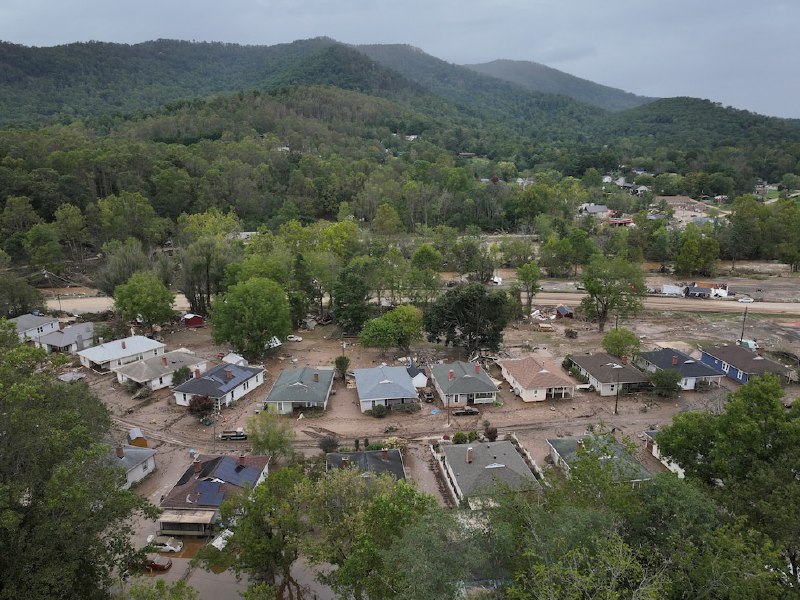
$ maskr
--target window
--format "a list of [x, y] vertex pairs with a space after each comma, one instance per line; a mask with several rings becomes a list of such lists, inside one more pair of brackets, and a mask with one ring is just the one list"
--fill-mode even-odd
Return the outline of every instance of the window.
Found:
[[163, 377], [159, 377], [159, 384], [163, 384]]
[[744, 376], [744, 374], [742, 370], [738, 370], [737, 378], [741, 380]]
[[149, 461], [145, 461], [142, 466], [142, 470], [143, 472], [147, 472], [149, 469]]

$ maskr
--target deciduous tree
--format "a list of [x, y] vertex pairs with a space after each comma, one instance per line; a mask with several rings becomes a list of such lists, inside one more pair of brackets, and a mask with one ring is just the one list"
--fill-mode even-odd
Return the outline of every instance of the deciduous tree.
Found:
[[125, 319], [133, 320], [141, 316], [144, 323], [150, 326], [170, 320], [174, 314], [172, 308], [176, 295], [168, 289], [153, 272], [141, 272], [135, 274], [124, 284], [117, 286], [114, 292], [115, 308], [120, 311]]
[[639, 266], [619, 258], [609, 259], [600, 257], [594, 259], [584, 271], [581, 279], [586, 291], [586, 296], [581, 303], [581, 307], [589, 318], [597, 321], [599, 330], [602, 333], [610, 315], [615, 314], [621, 316], [634, 315], [643, 309], [642, 299], [646, 290], [643, 277]]

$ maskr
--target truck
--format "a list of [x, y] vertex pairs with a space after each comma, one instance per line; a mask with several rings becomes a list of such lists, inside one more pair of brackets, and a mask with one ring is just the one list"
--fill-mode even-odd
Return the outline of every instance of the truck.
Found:
[[247, 440], [247, 435], [242, 428], [239, 428], [235, 430], [228, 430], [222, 431], [220, 435], [220, 439], [224, 441], [242, 441]]

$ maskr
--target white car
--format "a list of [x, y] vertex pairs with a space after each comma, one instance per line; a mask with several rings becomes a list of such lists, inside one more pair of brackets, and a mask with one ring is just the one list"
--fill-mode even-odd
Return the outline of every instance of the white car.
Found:
[[295, 334], [291, 334], [286, 337], [287, 341], [296, 342], [302, 342], [303, 338], [301, 336], [293, 335]]
[[753, 303], [754, 301], [755, 300], [751, 297], [743, 297], [738, 299], [738, 302], [743, 303]]
[[147, 539], [147, 544], [158, 552], [173, 552], [177, 553], [182, 551], [183, 547], [183, 542], [168, 536], [158, 535], [150, 535]]

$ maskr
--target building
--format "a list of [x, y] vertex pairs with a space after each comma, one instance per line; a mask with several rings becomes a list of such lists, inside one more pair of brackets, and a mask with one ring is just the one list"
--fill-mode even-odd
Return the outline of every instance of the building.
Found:
[[478, 404], [493, 403], [496, 399], [497, 387], [479, 363], [460, 362], [431, 365], [431, 373], [434, 385], [441, 399], [446, 407], [462, 407], [470, 403]]
[[356, 387], [362, 413], [381, 405], [388, 408], [396, 405], [411, 404], [419, 401], [418, 393], [411, 377], [405, 367], [397, 367], [381, 366], [373, 368], [354, 370]]
[[626, 358], [622, 359], [606, 353], [595, 353], [593, 354], [579, 354], [571, 357], [572, 362], [582, 376], [586, 378], [600, 396], [612, 396], [621, 393], [631, 392], [651, 387], [648, 378], [640, 371], [628, 363]]
[[189, 328], [197, 328], [205, 326], [205, 320], [202, 316], [195, 314], [191, 313], [187, 313], [181, 318], [184, 325]]
[[105, 372], [122, 365], [160, 355], [164, 353], [165, 344], [142, 336], [132, 336], [127, 338], [104, 343], [88, 348], [77, 353], [83, 366], [101, 372]]
[[569, 479], [571, 467], [583, 452], [592, 453], [601, 453], [600, 460], [609, 465], [612, 470], [612, 475], [615, 481], [628, 483], [637, 486], [643, 482], [652, 479], [653, 475], [622, 447], [611, 434], [594, 437], [590, 435], [575, 436], [560, 438], [551, 438], [546, 440], [550, 450], [550, 456], [554, 465], [562, 468], [565, 474]]
[[390, 475], [396, 480], [402, 480], [406, 479], [402, 454], [398, 448], [389, 449], [385, 448], [381, 450], [338, 453], [327, 453], [326, 458], [326, 471], [343, 468], [356, 468], [360, 473], [378, 475], [386, 473]]
[[641, 353], [634, 361], [637, 366], [647, 373], [652, 373], [663, 370], [675, 370], [681, 375], [680, 385], [683, 390], [695, 390], [699, 381], [706, 384], [719, 386], [723, 376], [715, 369], [678, 350], [671, 348], [664, 348], [654, 351]]
[[[498, 491], [507, 488], [516, 491], [539, 491], [541, 487], [533, 472], [512, 443], [508, 441], [476, 442], [470, 444], [442, 445], [440, 461], [447, 481], [458, 502], [474, 500], [479, 497], [491, 496]], [[472, 502], [473, 507], [481, 506], [481, 502]]]
[[605, 205], [600, 205], [592, 203], [583, 203], [578, 209], [578, 215], [590, 215], [597, 218], [606, 218], [613, 212]]
[[44, 348], [48, 353], [55, 352], [74, 354], [90, 347], [93, 345], [94, 328], [94, 323], [77, 323], [41, 336], [35, 342], [37, 347]]
[[134, 427], [129, 430], [127, 436], [128, 444], [139, 447], [144, 448], [148, 448], [149, 444], [142, 431], [139, 427]]
[[320, 368], [304, 367], [297, 369], [289, 369], [283, 370], [264, 401], [264, 408], [279, 414], [291, 414], [294, 409], [313, 408], [325, 410], [330, 396], [333, 383], [334, 371], [329, 368]]
[[668, 469], [682, 479], [685, 478], [685, 472], [682, 467], [668, 458], [663, 456], [660, 452], [656, 439], [658, 432], [657, 430], [647, 430], [642, 433], [645, 440], [647, 450]]
[[559, 319], [569, 318], [570, 319], [574, 318], [574, 312], [571, 307], [565, 305], [561, 305], [556, 308], [556, 318]]
[[58, 318], [31, 314], [25, 314], [9, 320], [9, 322], [14, 323], [20, 342], [31, 340], [35, 341], [42, 336], [59, 330], [59, 323]]
[[195, 370], [192, 378], [174, 388], [174, 394], [177, 405], [188, 406], [194, 396], [207, 396], [215, 401], [215, 410], [219, 411], [224, 406], [229, 406], [234, 402], [264, 383], [264, 369], [260, 367], [240, 366], [223, 363], [208, 370], [205, 374], [201, 374], [199, 370]]
[[423, 370], [413, 365], [407, 368], [407, 372], [412, 379], [414, 386], [418, 389], [422, 388], [427, 387], [428, 383], [428, 378]]
[[184, 348], [118, 367], [111, 369], [117, 373], [117, 379], [120, 384], [131, 382], [148, 387], [152, 390], [157, 390], [172, 385], [174, 372], [183, 367], [190, 369], [192, 373], [197, 371], [204, 372], [207, 367], [207, 360], [197, 356], [192, 352]]
[[730, 344], [732, 345], [720, 345], [702, 349], [701, 361], [738, 383], [744, 384], [752, 377], [762, 375], [766, 373], [773, 373], [779, 376], [784, 384], [794, 379], [790, 369], [778, 363], [767, 358], [762, 355], [763, 350], [759, 349], [755, 352], [742, 346]]
[[501, 369], [502, 374], [511, 387], [513, 392], [525, 402], [534, 402], [555, 399], [572, 398], [575, 388], [574, 384], [566, 375], [562, 375], [561, 368], [551, 362], [532, 357], [526, 357], [521, 359], [511, 360], [504, 360], [498, 363]]
[[119, 445], [111, 455], [112, 463], [125, 471], [125, 482], [120, 486], [127, 490], [155, 470], [156, 466], [155, 459], [155, 450], [132, 445]]
[[247, 456], [241, 455], [237, 458], [217, 455], [198, 455], [159, 505], [163, 511], [159, 517], [159, 529], [161, 535], [184, 536], [210, 536], [219, 517], [219, 508], [222, 502], [242, 492], [245, 487], [253, 488], [258, 485], [268, 476], [269, 456]]

